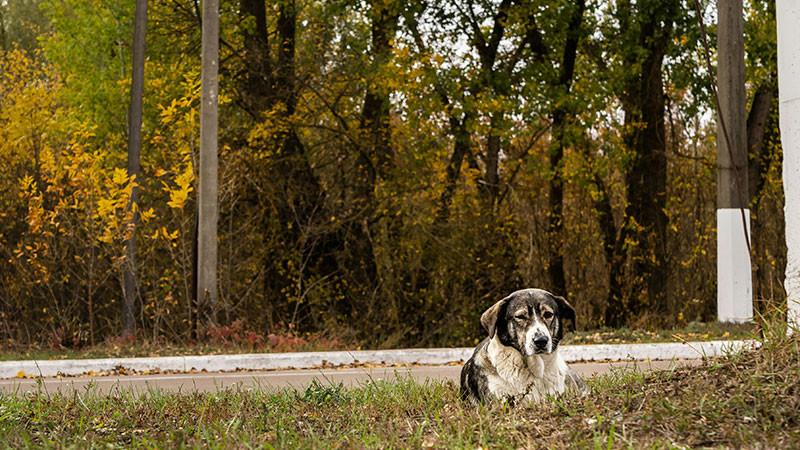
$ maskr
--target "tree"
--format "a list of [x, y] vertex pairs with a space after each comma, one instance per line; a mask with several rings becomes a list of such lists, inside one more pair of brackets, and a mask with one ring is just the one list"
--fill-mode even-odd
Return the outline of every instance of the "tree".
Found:
[[203, 5], [202, 59], [201, 85], [200, 140], [200, 159], [198, 212], [199, 216], [198, 233], [198, 271], [197, 296], [200, 312], [208, 323], [216, 324], [217, 292], [217, 236], [218, 202], [217, 192], [218, 162], [217, 150], [218, 138], [218, 110], [219, 28], [219, 5], [217, 0], [206, 0]]
[[0, 50], [9, 50], [16, 48], [29, 52], [39, 47], [38, 37], [48, 32], [50, 26], [48, 18], [42, 8], [40, 0], [7, 0], [0, 3]]
[[552, 88], [555, 94], [551, 114], [551, 143], [549, 153], [550, 168], [552, 172], [549, 184], [549, 202], [550, 206], [549, 227], [549, 232], [554, 238], [555, 245], [551, 254], [548, 269], [552, 290], [567, 296], [567, 290], [564, 266], [564, 247], [558, 244], [564, 241], [562, 234], [564, 217], [563, 210], [563, 178], [561, 174], [562, 160], [564, 156], [564, 151], [568, 144], [566, 134], [566, 128], [573, 113], [570, 110], [570, 90], [574, 75], [579, 43], [583, 33], [581, 29], [585, 7], [585, 1], [581, 0], [572, 5], [572, 11], [569, 17], [565, 34], [566, 38], [561, 57], [557, 64], [559, 68], [557, 76], [552, 83]]
[[135, 319], [136, 301], [139, 293], [139, 289], [136, 274], [136, 229], [139, 213], [139, 194], [141, 137], [146, 39], [147, 15], [147, 0], [137, 0], [135, 12], [132, 67], [131, 76], [131, 99], [128, 114], [129, 123], [128, 140], [128, 175], [134, 182], [130, 196], [127, 212], [130, 216], [129, 226], [126, 232], [126, 260], [124, 265], [123, 284], [124, 301], [123, 306], [123, 334], [132, 336], [135, 332]]
[[764, 192], [771, 184], [769, 178], [774, 165], [780, 164], [780, 136], [778, 123], [778, 102], [776, 24], [776, 4], [772, 2], [750, 2], [745, 11], [745, 46], [747, 53], [745, 60], [746, 78], [750, 87], [748, 94], [750, 107], [748, 111], [746, 125], [748, 164], [748, 186], [747, 201], [751, 209], [751, 243], [753, 258], [753, 289], [761, 314], [767, 311], [761, 302], [767, 300], [779, 300], [772, 295], [775, 277], [774, 273], [784, 273], [783, 252], [775, 249], [776, 241], [770, 234], [771, 220], [770, 192]]
[[[662, 314], [666, 313], [666, 285], [668, 278], [668, 263], [665, 245], [667, 241], [666, 191], [667, 171], [665, 123], [664, 60], [672, 42], [674, 25], [680, 9], [676, 0], [652, 0], [634, 3], [624, 0], [617, 4], [615, 16], [619, 24], [622, 80], [618, 93], [624, 115], [623, 143], [629, 154], [630, 166], [626, 169], [625, 178], [627, 198], [626, 221], [621, 230], [609, 236], [616, 227], [606, 227], [606, 249], [615, 251], [611, 256], [611, 290], [605, 316], [605, 324], [614, 327], [624, 324], [626, 314], [638, 315], [647, 304], [653, 313]], [[637, 279], [634, 298], [627, 298], [621, 291], [622, 263], [625, 259], [615, 250], [622, 250], [624, 244], [630, 250]]]
[[[200, 329], [207, 326], [216, 310], [219, 327], [236, 322], [256, 334], [329, 335], [374, 345], [473, 345], [480, 332], [477, 318], [489, 302], [521, 286], [539, 286], [571, 296], [582, 328], [616, 324], [651, 326], [713, 319], [714, 267], [713, 224], [716, 156], [707, 111], [711, 104], [705, 71], [699, 70], [697, 21], [677, 1], [451, 0], [440, 2], [269, 0], [238, 0], [233, 8], [220, 9], [218, 101], [217, 306], [201, 301]], [[130, 236], [125, 210], [133, 191], [125, 170], [129, 71], [134, 2], [110, 3], [97, 0], [45, 0], [53, 31], [39, 40], [43, 53], [4, 52], [0, 91], [0, 219], [0, 334], [18, 339], [51, 339], [73, 346], [120, 332], [121, 275], [129, 258], [122, 238]], [[202, 107], [200, 2], [148, 3], [146, 96], [143, 101], [138, 203], [145, 205], [136, 224], [137, 336], [180, 340], [196, 327], [191, 271], [197, 201], [198, 121]], [[768, 109], [773, 47], [768, 3], [748, 3], [747, 75], [752, 121], [751, 155], [760, 161], [756, 183], [759, 268], [767, 282], [783, 269], [781, 160], [774, 100]], [[670, 280], [659, 293], [654, 276], [665, 273]]]

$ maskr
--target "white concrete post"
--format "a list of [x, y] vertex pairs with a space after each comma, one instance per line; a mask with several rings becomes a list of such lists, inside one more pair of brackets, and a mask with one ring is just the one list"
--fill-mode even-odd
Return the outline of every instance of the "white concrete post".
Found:
[[[717, 241], [718, 245], [717, 262], [718, 290], [718, 321], [723, 322], [743, 323], [750, 320], [753, 316], [752, 272], [740, 209], [736, 208], [719, 208], [717, 212]], [[750, 218], [749, 209], [745, 209], [748, 239], [750, 232]]]
[[787, 249], [787, 261], [785, 277], [785, 287], [787, 295], [789, 325], [797, 332], [800, 325], [800, 2], [793, 0], [777, 0], [776, 4], [778, 47], [778, 69], [780, 128], [783, 153], [783, 183], [785, 198], [785, 229]]

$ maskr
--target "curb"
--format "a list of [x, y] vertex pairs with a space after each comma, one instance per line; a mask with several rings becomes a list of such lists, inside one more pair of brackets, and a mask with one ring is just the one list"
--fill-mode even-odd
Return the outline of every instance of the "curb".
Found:
[[[443, 348], [439, 349], [408, 349], [365, 351], [345, 351], [222, 355], [60, 360], [37, 360], [0, 362], [0, 378], [16, 378], [19, 372], [46, 377], [61, 375], [78, 375], [90, 372], [110, 371], [120, 367], [139, 372], [150, 370], [188, 372], [192, 370], [212, 372], [231, 371], [239, 369], [248, 370], [304, 369], [358, 363], [385, 364], [417, 364], [440, 365], [468, 360], [475, 348]], [[619, 360], [652, 360], [695, 359], [718, 356], [745, 348], [758, 347], [755, 341], [708, 341], [704, 342], [676, 343], [568, 345], [559, 347], [562, 357], [568, 362]]]

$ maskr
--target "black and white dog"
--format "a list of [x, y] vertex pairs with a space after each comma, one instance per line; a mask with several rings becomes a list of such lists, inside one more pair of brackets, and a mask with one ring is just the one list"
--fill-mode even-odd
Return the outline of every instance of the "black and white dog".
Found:
[[553, 396], [569, 390], [582, 394], [588, 393], [588, 387], [582, 378], [569, 368], [558, 352], [558, 345], [563, 335], [563, 321], [568, 320], [575, 324], [575, 311], [565, 299], [540, 289], [525, 289], [516, 292], [497, 302], [482, 314], [481, 323], [490, 335], [477, 346], [474, 353], [464, 366], [461, 373], [461, 396], [473, 403], [487, 403], [493, 399], [505, 400], [512, 404], [523, 402], [540, 402], [548, 396]]

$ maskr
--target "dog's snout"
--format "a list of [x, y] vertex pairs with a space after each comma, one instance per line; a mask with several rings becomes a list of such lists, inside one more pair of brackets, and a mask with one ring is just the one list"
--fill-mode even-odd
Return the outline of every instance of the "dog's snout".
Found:
[[549, 338], [545, 335], [543, 334], [539, 334], [534, 337], [534, 344], [535, 344], [537, 348], [545, 348], [549, 342]]

